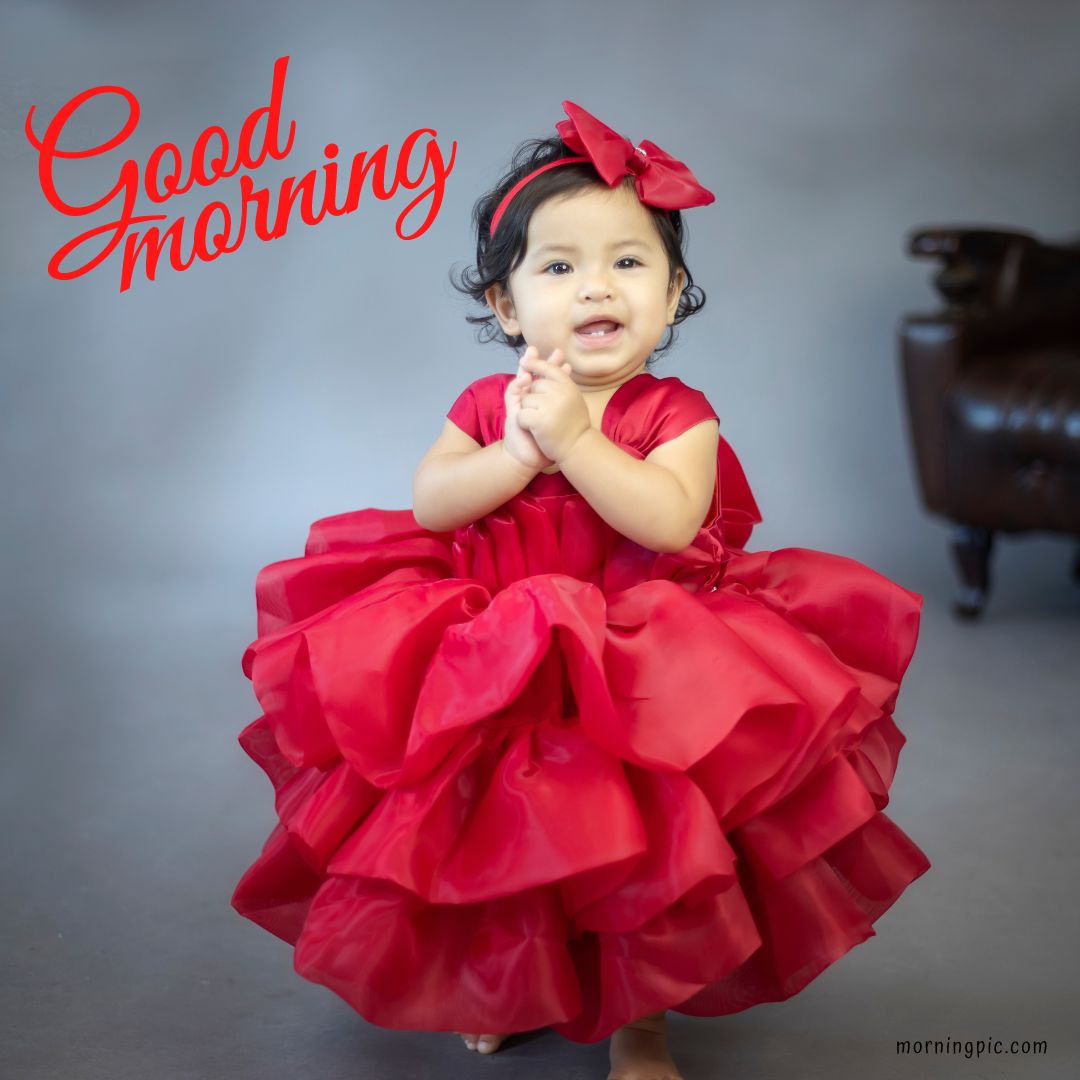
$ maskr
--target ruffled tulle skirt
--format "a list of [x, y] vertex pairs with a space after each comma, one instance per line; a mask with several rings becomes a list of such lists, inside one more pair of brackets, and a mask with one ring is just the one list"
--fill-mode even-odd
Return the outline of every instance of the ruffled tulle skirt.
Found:
[[904, 737], [891, 718], [900, 683], [915, 648], [922, 598], [850, 558], [799, 548], [751, 553], [729, 547], [699, 560], [659, 556], [575, 533], [570, 517], [558, 524], [546, 563], [536, 561], [537, 538], [552, 514], [534, 514], [527, 501], [505, 514], [502, 540], [490, 520], [453, 535], [427, 532], [405, 511], [362, 510], [315, 523], [303, 557], [266, 566], [258, 580], [259, 635], [242, 658], [263, 712], [240, 736], [240, 743], [273, 783], [278, 823], [232, 895], [235, 910], [292, 945], [296, 972], [335, 991], [370, 1023], [396, 1029], [514, 1032], [549, 1026], [575, 1042], [596, 1042], [623, 1024], [660, 1009], [711, 1017], [790, 997], [874, 930], [872, 925], [930, 865], [924, 853], [883, 813]]

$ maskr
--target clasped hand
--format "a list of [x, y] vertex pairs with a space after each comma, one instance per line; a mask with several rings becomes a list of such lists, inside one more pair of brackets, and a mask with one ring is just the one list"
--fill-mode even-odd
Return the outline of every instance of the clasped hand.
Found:
[[547, 459], [546, 464], [560, 464], [581, 435], [591, 427], [591, 418], [583, 396], [570, 376], [571, 367], [563, 358], [562, 351], [556, 347], [548, 360], [541, 359], [535, 347], [530, 345], [519, 361], [518, 373], [507, 389], [507, 427], [516, 426], [532, 438], [523, 445], [511, 430], [506, 433], [507, 444], [516, 446], [527, 465], [546, 467], [536, 461], [537, 453]]

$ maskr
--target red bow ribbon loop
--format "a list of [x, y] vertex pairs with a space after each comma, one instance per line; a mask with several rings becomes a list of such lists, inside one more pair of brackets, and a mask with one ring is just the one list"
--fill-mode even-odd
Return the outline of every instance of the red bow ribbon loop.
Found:
[[687, 166], [650, 141], [644, 140], [636, 146], [573, 102], [564, 101], [562, 106], [570, 119], [557, 122], [556, 127], [563, 144], [578, 155], [553, 160], [523, 177], [507, 192], [492, 215], [489, 232], [492, 237], [508, 205], [522, 188], [539, 174], [559, 165], [582, 161], [590, 161], [604, 181], [614, 188], [627, 173], [634, 176], [635, 189], [641, 202], [654, 207], [671, 210], [707, 205], [715, 201], [714, 194], [700, 184]]
[[609, 185], [614, 186], [628, 173], [634, 173], [637, 196], [645, 204], [666, 209], [680, 209], [711, 204], [716, 197], [699, 182], [687, 166], [650, 141], [644, 140], [637, 146], [571, 101], [563, 101], [563, 108], [570, 119], [557, 122], [556, 128], [564, 144], [570, 149], [589, 158], [599, 173]]

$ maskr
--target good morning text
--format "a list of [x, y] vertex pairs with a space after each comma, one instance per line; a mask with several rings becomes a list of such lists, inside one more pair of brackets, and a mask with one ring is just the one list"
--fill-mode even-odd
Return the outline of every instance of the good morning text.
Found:
[[[269, 105], [253, 110], [243, 123], [234, 151], [224, 127], [210, 124], [197, 138], [187, 164], [176, 143], [163, 142], [152, 151], [143, 167], [129, 157], [119, 168], [117, 184], [93, 202], [71, 204], [59, 195], [53, 175], [56, 160], [88, 158], [113, 152], [131, 136], [139, 123], [140, 107], [135, 94], [121, 86], [98, 86], [76, 95], [59, 110], [39, 139], [33, 129], [34, 106], [28, 110], [24, 132], [38, 153], [39, 180], [46, 200], [59, 212], [76, 218], [119, 204], [119, 217], [74, 236], [51, 256], [47, 273], [59, 280], [78, 278], [98, 266], [123, 242], [120, 292], [128, 290], [141, 259], [147, 279], [153, 282], [163, 251], [175, 271], [186, 271], [197, 259], [207, 263], [239, 249], [248, 235], [249, 222], [258, 240], [269, 241], [285, 236], [298, 200], [300, 221], [313, 227], [328, 214], [337, 218], [357, 210], [364, 184], [376, 199], [386, 202], [401, 188], [419, 192], [401, 211], [394, 226], [399, 239], [414, 240], [428, 230], [441, 208], [447, 178], [453, 167], [458, 143], [451, 142], [449, 161], [444, 160], [435, 129], [418, 128], [404, 139], [392, 160], [389, 144], [352, 156], [344, 198], [340, 197], [339, 145], [330, 142], [324, 147], [323, 182], [317, 185], [317, 169], [283, 179], [273, 201], [268, 187], [257, 188], [252, 175], [269, 158], [281, 161], [287, 158], [296, 138], [296, 120], [290, 121], [284, 141], [281, 132], [282, 102], [289, 56], [275, 60]], [[65, 127], [82, 106], [98, 95], [116, 95], [128, 105], [128, 119], [120, 131], [105, 143], [80, 150], [58, 148]], [[236, 215], [224, 201], [209, 201], [192, 223], [180, 215], [166, 227], [148, 223], [169, 221], [169, 214], [134, 214], [139, 189], [158, 206], [191, 191], [194, 184], [206, 189], [239, 173], [240, 212]], [[411, 232], [404, 231], [405, 219], [427, 199], [427, 213]], [[256, 152], [257, 130], [264, 117], [266, 125]]]

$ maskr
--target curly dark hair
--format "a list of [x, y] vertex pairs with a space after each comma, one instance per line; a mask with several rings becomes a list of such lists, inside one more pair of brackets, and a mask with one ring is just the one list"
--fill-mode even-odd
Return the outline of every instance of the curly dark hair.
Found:
[[[476, 264], [457, 273], [450, 271], [451, 285], [486, 308], [485, 292], [495, 284], [506, 290], [510, 275], [523, 261], [526, 251], [528, 226], [534, 211], [550, 198], [589, 188], [612, 190], [589, 162], [577, 162], [547, 170], [529, 182], [506, 207], [494, 239], [490, 235], [490, 220], [503, 197], [520, 179], [548, 162], [574, 155], [558, 137], [527, 140], [516, 149], [510, 167], [493, 189], [482, 196], [473, 207], [472, 221], [476, 231]], [[673, 323], [678, 324], [705, 306], [704, 290], [694, 284], [683, 254], [684, 232], [680, 211], [645, 206], [652, 216], [668, 258], [670, 286], [680, 269], [686, 274]], [[465, 315], [466, 321], [479, 327], [478, 338], [483, 344], [492, 340], [518, 350], [526, 343], [521, 335], [508, 336], [492, 312], [487, 315]], [[668, 327], [666, 338], [646, 362], [646, 369], [672, 346], [676, 337], [673, 325]], [[628, 175], [622, 183], [633, 187], [633, 177]]]

